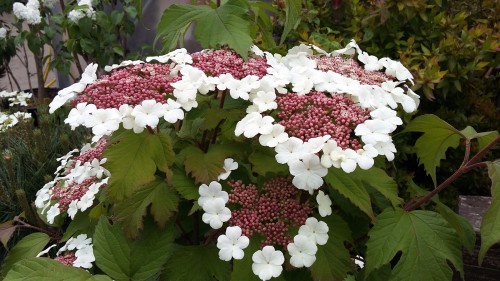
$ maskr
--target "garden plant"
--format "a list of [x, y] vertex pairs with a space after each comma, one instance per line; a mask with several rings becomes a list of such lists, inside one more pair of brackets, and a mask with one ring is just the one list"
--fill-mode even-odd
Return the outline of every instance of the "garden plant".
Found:
[[[49, 105], [49, 112], [58, 115], [67, 105], [72, 109], [61, 118], [72, 130], [85, 128], [92, 132], [89, 142], [59, 158], [54, 177], [40, 186], [34, 204], [42, 224], [12, 247], [0, 270], [3, 280], [51, 280], [55, 278], [76, 280], [451, 280], [454, 273], [463, 278], [462, 249], [471, 251], [475, 243], [475, 234], [470, 223], [440, 201], [439, 194], [459, 177], [474, 169], [486, 169], [491, 181], [492, 202], [484, 217], [481, 229], [480, 263], [491, 246], [500, 241], [500, 161], [491, 152], [500, 141], [498, 131], [477, 132], [472, 126], [456, 128], [433, 114], [415, 115], [422, 98], [412, 90], [414, 75], [400, 62], [389, 57], [377, 57], [360, 48], [354, 39], [341, 47], [327, 52], [314, 44], [283, 47], [287, 36], [298, 24], [301, 2], [286, 0], [283, 34], [278, 45], [262, 13], [279, 12], [272, 5], [234, 0], [207, 6], [173, 5], [165, 11], [158, 29], [158, 40], [165, 41], [165, 54], [108, 66], [89, 64], [78, 82], [60, 91]], [[397, 181], [384, 170], [398, 155], [397, 138], [408, 139], [407, 135], [416, 136], [414, 150], [435, 188], [430, 192], [411, 181], [403, 195]], [[436, 171], [449, 149], [464, 146], [463, 163], [442, 181], [438, 179]], [[194, 33], [204, 50], [192, 53], [178, 47], [191, 23], [196, 23]], [[4, 242], [18, 228], [30, 228], [30, 220], [19, 217], [17, 222], [2, 225], [0, 235]], [[252, 43], [255, 37], [262, 49]]]

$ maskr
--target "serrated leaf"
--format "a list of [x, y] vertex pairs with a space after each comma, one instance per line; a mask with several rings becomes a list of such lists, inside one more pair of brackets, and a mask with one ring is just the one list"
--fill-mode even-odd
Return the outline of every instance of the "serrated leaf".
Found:
[[12, 248], [3, 262], [1, 272], [1, 276], [5, 276], [13, 266], [17, 262], [27, 258], [34, 257], [40, 252], [42, 251], [47, 244], [49, 242], [50, 238], [47, 234], [39, 232], [35, 232], [26, 236], [22, 239]]
[[391, 262], [398, 252], [402, 253], [400, 259], [394, 267], [389, 280], [403, 280], [411, 281], [415, 280], [432, 281], [451, 280], [453, 273], [449, 263], [463, 275], [462, 253], [459, 240], [454, 229], [450, 227], [444, 218], [436, 212], [420, 210], [409, 212], [399, 209], [388, 208], [377, 217], [378, 221], [370, 231], [367, 247], [365, 268], [367, 276], [375, 269]]
[[135, 192], [134, 192], [132, 196], [116, 204], [115, 211], [116, 219], [122, 223], [122, 226], [126, 236], [130, 238], [135, 238], [139, 235], [140, 231], [143, 227], [143, 219], [147, 212], [148, 207], [151, 205], [150, 211], [157, 223], [162, 227], [177, 209], [179, 199], [174, 189], [168, 186], [166, 182], [160, 178], [156, 178], [156, 179]]
[[15, 264], [11, 271], [7, 275], [4, 281], [23, 281], [27, 280], [48, 281], [62, 281], [66, 280], [79, 281], [111, 281], [112, 279], [107, 276], [101, 275], [92, 275], [85, 270], [69, 266], [66, 266], [59, 262], [52, 259], [44, 258], [29, 258], [21, 261]]
[[196, 185], [190, 177], [188, 177], [184, 171], [179, 169], [173, 169], [173, 173], [172, 184], [173, 188], [184, 198], [188, 200], [197, 200], [199, 197], [198, 189], [200, 188]]
[[217, 179], [217, 178], [223, 171], [223, 163], [227, 155], [227, 153], [222, 149], [215, 147], [211, 147], [206, 154], [200, 149], [194, 146], [190, 146], [184, 150], [186, 158], [185, 161], [185, 167], [186, 173], [190, 173], [194, 178], [196, 183], [205, 183], [207, 184], [212, 181]]
[[194, 22], [196, 23], [195, 36], [203, 48], [212, 48], [219, 47], [226, 44], [240, 54], [245, 59], [248, 55], [248, 51], [252, 43], [252, 39], [249, 34], [249, 22], [246, 18], [246, 13], [245, 2], [240, 0], [230, 0], [215, 9], [206, 6], [184, 5], [171, 5], [163, 14], [158, 26], [157, 39], [163, 36], [163, 42], [167, 42], [166, 49], [170, 50], [174, 49], [189, 26]]
[[125, 131], [118, 136], [118, 141], [105, 149], [104, 156], [108, 159], [104, 166], [110, 171], [111, 175], [108, 186], [109, 194], [110, 198], [115, 200], [120, 201], [129, 196], [136, 190], [145, 184], [154, 180], [157, 168], [166, 172], [169, 164], [173, 162], [175, 156], [172, 150], [169, 138], [162, 134], [151, 134], [146, 131], [140, 134], [136, 134], [131, 131]]
[[177, 246], [172, 254], [165, 267], [165, 274], [168, 278], [169, 281], [183, 281], [187, 280], [194, 281], [210, 281], [214, 280], [223, 281], [230, 280], [230, 263], [222, 261], [218, 257], [218, 250], [215, 245], [202, 246]]
[[334, 169], [332, 168], [324, 178], [325, 182], [333, 189], [339, 193], [346, 198], [361, 210], [373, 220], [375, 219], [370, 200], [370, 196], [359, 179], [354, 178], [348, 174], [338, 169]]
[[349, 252], [344, 245], [344, 241], [352, 242], [351, 232], [347, 223], [342, 220], [342, 218], [336, 215], [332, 215], [322, 219], [328, 224], [330, 230], [328, 231], [329, 239], [325, 245], [318, 245], [318, 250], [316, 256], [316, 260], [310, 268], [314, 280], [319, 281], [329, 281], [344, 280], [346, 277], [348, 272], [351, 272], [354, 268], [354, 264], [350, 256]]
[[110, 225], [106, 218], [102, 217], [97, 224], [93, 238], [96, 263], [99, 268], [115, 280], [149, 280], [158, 275], [167, 259], [174, 239], [173, 230], [171, 226], [161, 230], [152, 223], [146, 223], [140, 239], [133, 241], [127, 241], [118, 224]]
[[[436, 205], [435, 210], [440, 213], [443, 218], [454, 228], [463, 246], [470, 252], [474, 249], [476, 238], [476, 234], [472, 226], [469, 221], [455, 212], [447, 206], [439, 201], [438, 195], [436, 195], [431, 199]], [[408, 187], [411, 192], [415, 192], [417, 196], [423, 197], [429, 193], [425, 190], [416, 185], [412, 180], [408, 186]]]
[[480, 230], [481, 236], [481, 245], [480, 250], [478, 256], [479, 264], [482, 264], [483, 259], [490, 247], [499, 242], [500, 242], [500, 160], [495, 160], [497, 161], [487, 163], [488, 170], [488, 174], [492, 182], [491, 192], [492, 196], [491, 204], [488, 208], [483, 217]]
[[491, 131], [487, 132], [479, 133], [477, 137], [478, 143], [478, 149], [481, 149], [488, 145], [490, 143], [499, 136], [499, 132], [497, 131]]
[[285, 13], [286, 13], [285, 17], [284, 29], [281, 37], [280, 44], [281, 46], [285, 40], [290, 31], [296, 28], [299, 23], [301, 18], [302, 0], [285, 0]]
[[436, 185], [436, 169], [440, 164], [440, 160], [445, 159], [446, 157], [446, 151], [450, 148], [456, 148], [459, 144], [460, 139], [463, 135], [459, 131], [449, 124], [435, 115], [427, 114], [418, 117], [408, 124], [404, 131], [405, 132], [421, 132], [425, 134], [418, 138], [415, 144], [416, 153], [419, 159], [419, 165], [423, 164], [427, 174], [430, 175], [435, 185]]
[[394, 207], [401, 205], [403, 203], [403, 199], [398, 196], [398, 189], [397, 184], [393, 178], [388, 175], [385, 171], [377, 167], [373, 167], [368, 170], [356, 169], [353, 173], [347, 174], [354, 178], [357, 178], [362, 181], [365, 185], [369, 185], [380, 193], [391, 202]]

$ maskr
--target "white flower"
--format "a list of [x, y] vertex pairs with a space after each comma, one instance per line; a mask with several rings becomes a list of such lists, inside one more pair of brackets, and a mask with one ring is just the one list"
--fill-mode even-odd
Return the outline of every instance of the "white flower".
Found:
[[229, 198], [228, 194], [226, 191], [222, 191], [222, 187], [220, 183], [216, 181], [212, 181], [208, 186], [205, 184], [200, 185], [199, 190], [200, 198], [198, 199], [198, 203], [203, 209], [203, 207], [208, 201], [212, 201], [216, 199], [222, 199], [224, 203], [224, 204], [228, 202]]
[[251, 51], [257, 56], [262, 57], [264, 56], [264, 52], [257, 46], [256, 45], [252, 45], [250, 49], [250, 51]]
[[281, 273], [283, 269], [282, 265], [284, 262], [284, 256], [281, 251], [277, 250], [272, 246], [265, 246], [263, 249], [255, 252], [252, 257], [253, 264], [252, 265], [252, 270], [254, 274], [258, 276], [261, 280], [265, 281], [270, 279], [273, 277], [278, 277]]
[[71, 219], [74, 219], [75, 216], [78, 211], [78, 205], [77, 207], [78, 200], [72, 200], [69, 205], [67, 212]]
[[224, 222], [228, 221], [231, 217], [231, 212], [225, 205], [224, 199], [219, 198], [215, 198], [217, 199], [207, 201], [203, 205], [203, 210], [206, 212], [202, 216], [202, 221], [210, 225], [213, 229], [217, 229], [221, 228]]
[[328, 172], [326, 168], [321, 165], [320, 160], [318, 156], [314, 154], [309, 154], [302, 159], [304, 160], [295, 160], [289, 163], [290, 168], [290, 172], [294, 177], [292, 181], [293, 185], [298, 188], [309, 191], [312, 195], [313, 190], [317, 189], [322, 186], [323, 182], [322, 177], [326, 176]]
[[391, 142], [379, 142], [373, 146], [378, 151], [379, 155], [385, 155], [388, 161], [392, 161], [394, 158], [394, 153], [398, 152], [397, 151], [393, 143]]
[[376, 119], [381, 120], [385, 122], [389, 125], [391, 125], [391, 129], [390, 130], [391, 132], [395, 130], [396, 130], [397, 126], [403, 124], [402, 120], [398, 117], [396, 111], [393, 110], [386, 107], [381, 107], [377, 109], [370, 112], [370, 116], [374, 119]]
[[48, 8], [52, 8], [59, 2], [56, 0], [42, 0], [43, 5]]
[[26, 6], [21, 3], [17, 2], [13, 4], [13, 12], [15, 16], [19, 19], [24, 20], [30, 25], [36, 25], [40, 24], [42, 19], [41, 16], [39, 8], [39, 4], [40, 4], [38, 0], [28, 0], [28, 2]]
[[316, 198], [316, 200], [318, 204], [318, 210], [321, 216], [324, 217], [325, 217], [332, 214], [332, 207], [331, 209], [332, 202], [329, 196], [324, 193], [324, 192], [320, 190], [317, 195]]
[[92, 63], [88, 65], [87, 66], [82, 74], [82, 76], [79, 82], [80, 83], [87, 85], [92, 83], [96, 81], [97, 79], [96, 70], [97, 72], [98, 64], [94, 63]]
[[391, 138], [389, 135], [393, 126], [392, 124], [382, 121], [382, 120], [375, 119], [373, 120], [368, 120], [363, 123], [356, 126], [354, 132], [356, 136], [360, 136], [363, 142], [367, 144], [375, 144], [378, 142], [387, 142], [391, 140]]
[[59, 203], [54, 204], [56, 205], [51, 206], [49, 210], [47, 212], [47, 222], [50, 224], [54, 223], [54, 218], [60, 214]]
[[302, 159], [304, 156], [308, 154], [307, 147], [305, 147], [302, 140], [295, 137], [291, 137], [283, 143], [278, 144], [275, 148], [276, 154], [275, 158], [277, 162], [282, 164], [289, 163], [293, 162], [293, 161]]
[[75, 256], [76, 258], [72, 265], [75, 267], [79, 267], [88, 269], [92, 268], [92, 262], [96, 261], [95, 260], [95, 257], [93, 252], [93, 248], [90, 244], [80, 249], [75, 252]]
[[95, 195], [92, 193], [85, 193], [80, 199], [77, 204], [77, 206], [82, 212], [84, 211], [93, 205], [93, 202], [95, 198]]
[[184, 118], [184, 113], [181, 108], [181, 104], [169, 98], [166, 102], [168, 103], [163, 105], [164, 114], [163, 116], [166, 121], [170, 123], [174, 123]]
[[148, 126], [155, 129], [159, 122], [160, 117], [164, 116], [165, 113], [163, 105], [164, 104], [158, 103], [154, 100], [145, 100], [139, 105], [135, 106], [131, 114], [135, 119], [136, 125], [140, 127], [144, 127]]
[[241, 120], [237, 123], [235, 131], [235, 135], [238, 136], [243, 133], [245, 137], [250, 138], [254, 137], [258, 134], [268, 134], [272, 132], [273, 128], [273, 123], [274, 119], [270, 116], [262, 116], [259, 112], [254, 112], [247, 115]]
[[359, 54], [361, 52], [359, 47], [356, 43], [354, 39], [351, 40], [351, 41], [345, 48], [336, 50], [331, 53], [333, 55], [339, 55], [343, 54], [344, 55], [353, 55], [357, 49]]
[[192, 57], [188, 54], [186, 49], [185, 48], [181, 48], [170, 52], [164, 55], [159, 56], [149, 57], [146, 58], [146, 62], [150, 62], [154, 60], [155, 60], [161, 63], [166, 63], [170, 60], [171, 60], [179, 64], [191, 64], [192, 62]]
[[57, 244], [54, 244], [50, 246], [44, 250], [39, 253], [38, 253], [36, 257], [40, 257], [46, 254], [53, 248], [57, 246]]
[[296, 235], [294, 238], [294, 242], [287, 245], [287, 249], [291, 256], [290, 263], [293, 266], [298, 268], [303, 267], [309, 267], [315, 262], [316, 258], [317, 247], [314, 241], [303, 235]]
[[361, 256], [357, 255], [356, 256], [354, 259], [355, 264], [359, 266], [360, 268], [364, 268], [364, 260]]
[[79, 103], [76, 107], [71, 110], [68, 116], [63, 122], [70, 125], [72, 130], [81, 125], [85, 124], [86, 120], [91, 117], [89, 116], [97, 110], [96, 106], [93, 104], [88, 104], [86, 102], [82, 103]]
[[125, 66], [134, 65], [143, 64], [144, 62], [140, 60], [133, 60], [135, 61], [130, 60], [126, 60], [118, 64], [114, 64], [110, 66], [105, 66], [104, 69], [107, 72], [109, 72], [113, 70], [114, 69]]
[[110, 174], [108, 170], [101, 166], [101, 165], [105, 164], [107, 160], [108, 159], [104, 158], [100, 160], [94, 158], [91, 163], [91, 168], [89, 172], [90, 176], [95, 176], [99, 179], [101, 179], [103, 175], [110, 176]]
[[92, 129], [93, 134], [99, 137], [112, 134], [114, 131], [118, 130], [122, 117], [118, 109], [114, 108], [107, 108], [105, 109], [101, 108], [94, 111], [92, 115], [87, 119], [85, 121], [85, 126]]
[[95, 17], [95, 12], [92, 7], [92, 1], [90, 0], [81, 0], [78, 2], [78, 6], [88, 6], [84, 8], [80, 7], [77, 9], [71, 11], [68, 15], [68, 17], [72, 22], [77, 23], [81, 19], [85, 17], [90, 17], [88, 18], [94, 19]]
[[73, 237], [68, 240], [66, 244], [66, 249], [71, 251], [77, 249], [77, 250], [82, 249], [89, 245], [91, 245], [92, 241], [92, 238], [90, 238], [86, 235], [88, 234], [80, 234], [75, 238]]
[[315, 217], [311, 217], [306, 220], [305, 225], [302, 225], [299, 229], [299, 235], [304, 235], [310, 240], [314, 242], [319, 245], [325, 245], [327, 242], [329, 237], [328, 234], [329, 228], [327, 224], [322, 221], [318, 221]]
[[355, 152], [359, 155], [356, 157], [356, 161], [358, 165], [361, 169], [367, 170], [371, 168], [374, 164], [374, 158], [378, 155], [378, 151], [370, 144], [366, 144], [368, 145], [363, 146], [363, 149], [359, 149]]
[[304, 145], [309, 153], [316, 153], [322, 150], [322, 149], [326, 143], [331, 137], [330, 135], [319, 136], [321, 137], [310, 138], [306, 143], [305, 141]]
[[243, 249], [249, 246], [249, 238], [245, 236], [242, 236], [242, 230], [238, 225], [233, 227], [227, 227], [225, 235], [220, 235], [217, 240], [217, 246], [220, 250], [219, 253], [219, 257], [221, 260], [228, 261], [233, 258], [238, 260], [243, 258], [244, 254]]
[[229, 176], [231, 172], [232, 171], [237, 169], [238, 167], [238, 163], [236, 162], [231, 158], [228, 158], [224, 160], [224, 164], [223, 169], [224, 167], [224, 172], [218, 176], [218, 180], [226, 180]]
[[364, 68], [368, 71], [375, 71], [379, 70], [383, 68], [383, 65], [379, 62], [378, 58], [365, 52], [361, 52], [358, 56], [358, 60], [360, 61], [364, 64]]
[[263, 134], [259, 137], [259, 141], [261, 145], [271, 147], [276, 147], [278, 144], [283, 143], [288, 140], [288, 135], [285, 131], [285, 127], [279, 124], [274, 124], [273, 127], [272, 131], [268, 134]]
[[127, 104], [124, 104], [119, 107], [119, 111], [122, 118], [121, 117], [122, 123], [124, 128], [128, 130], [133, 129], [134, 133], [141, 133], [144, 129], [144, 127], [141, 127], [137, 125], [135, 121], [135, 117], [133, 116], [132, 115], [133, 108]]
[[407, 68], [402, 65], [401, 62], [392, 60], [388, 58], [382, 58], [381, 57], [380, 62], [386, 69], [385, 73], [390, 76], [395, 77], [400, 81], [402, 81], [409, 80], [413, 85], [413, 77], [412, 75]]
[[275, 91], [269, 92], [260, 91], [256, 93], [256, 97], [253, 99], [253, 103], [258, 107], [259, 112], [262, 112], [274, 109], [278, 108], [277, 107], [276, 98], [276, 94], [273, 92]]
[[5, 39], [7, 34], [7, 32], [6, 28], [2, 27], [0, 29], [0, 39]]

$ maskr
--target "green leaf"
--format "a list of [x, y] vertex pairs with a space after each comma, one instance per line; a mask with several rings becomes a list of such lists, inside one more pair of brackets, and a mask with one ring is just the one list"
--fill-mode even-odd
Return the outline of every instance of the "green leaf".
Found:
[[371, 204], [370, 197], [368, 193], [359, 179], [355, 178], [348, 174], [338, 169], [334, 169], [332, 168], [324, 178], [325, 182], [333, 189], [349, 200], [373, 220], [375, 219]]
[[[440, 213], [443, 217], [455, 230], [462, 244], [471, 253], [475, 245], [476, 235], [472, 226], [469, 221], [455, 212], [447, 206], [439, 201], [438, 195], [436, 195], [431, 199], [436, 205], [435, 210]], [[423, 197], [429, 193], [425, 190], [416, 185], [412, 180], [410, 183], [408, 187], [411, 192], [415, 192], [417, 196]]]
[[373, 167], [368, 170], [356, 169], [353, 173], [347, 174], [355, 179], [357, 178], [363, 182], [363, 184], [367, 185], [375, 189], [391, 202], [394, 207], [401, 205], [403, 203], [403, 199], [398, 196], [398, 189], [397, 184], [392, 177], [389, 176], [385, 171], [377, 167]]
[[227, 155], [224, 151], [219, 148], [211, 147], [206, 154], [200, 149], [194, 146], [190, 146], [184, 150], [186, 158], [185, 163], [185, 167], [186, 173], [190, 173], [195, 179], [195, 183], [205, 183], [207, 184], [212, 181], [217, 179], [217, 178], [223, 171], [223, 163]]
[[165, 267], [165, 274], [168, 278], [169, 281], [183, 281], [187, 280], [194, 281], [210, 281], [214, 280], [223, 281], [230, 280], [230, 263], [222, 261], [218, 257], [218, 250], [215, 245], [202, 246], [178, 246], [172, 254]]
[[13, 266], [17, 262], [27, 258], [34, 257], [45, 248], [50, 239], [48, 235], [44, 233], [38, 232], [37, 233], [33, 233], [26, 236], [22, 239], [12, 248], [3, 262], [1, 273], [1, 276], [5, 276]]
[[140, 134], [136, 134], [131, 131], [126, 131], [121, 133], [117, 138], [117, 143], [112, 144], [105, 150], [104, 155], [107, 159], [105, 166], [113, 176], [109, 180], [109, 198], [120, 201], [129, 196], [136, 190], [145, 184], [154, 180], [157, 168], [167, 173], [168, 167], [173, 161], [175, 157], [170, 142], [169, 137], [163, 134], [151, 134], [146, 131]]
[[408, 124], [404, 132], [421, 132], [425, 134], [418, 138], [415, 144], [416, 153], [419, 159], [419, 164], [423, 164], [427, 174], [430, 175], [435, 185], [436, 185], [436, 169], [440, 164], [440, 160], [447, 158], [445, 154], [449, 148], [456, 148], [459, 144], [460, 138], [463, 136], [462, 133], [446, 122], [435, 115], [427, 114], [418, 117]]
[[488, 145], [490, 143], [499, 136], [499, 132], [497, 131], [489, 131], [491, 132], [487, 132], [479, 133], [479, 136], [477, 136], [478, 144], [478, 149], [481, 149]]
[[298, 25], [300, 21], [301, 18], [302, 0], [285, 0], [285, 10], [286, 16], [284, 25], [284, 29], [281, 37], [280, 44], [281, 45], [285, 41], [286, 37], [292, 29], [295, 29]]
[[94, 231], [95, 225], [89, 217], [90, 210], [83, 212], [78, 212], [75, 216], [74, 218], [69, 224], [65, 231], [63, 236], [61, 240], [66, 241], [71, 238], [71, 237], [81, 233], [93, 233]]
[[482, 221], [480, 230], [481, 234], [481, 245], [480, 250], [478, 256], [479, 264], [482, 264], [483, 259], [490, 247], [499, 242], [500, 242], [500, 160], [495, 160], [497, 161], [487, 163], [488, 169], [488, 174], [492, 182], [491, 192], [492, 198], [491, 204], [484, 215]]
[[409, 212], [399, 209], [388, 208], [377, 217], [378, 221], [370, 231], [367, 247], [365, 268], [366, 266], [366, 277], [375, 269], [379, 268], [391, 262], [398, 252], [402, 252], [400, 259], [394, 267], [389, 280], [402, 280], [409, 281], [418, 280], [432, 281], [451, 280], [453, 273], [450, 264], [463, 275], [462, 253], [459, 240], [454, 229], [449, 226], [445, 219], [436, 212], [420, 210]]
[[327, 281], [344, 280], [346, 277], [348, 272], [351, 272], [354, 268], [354, 264], [350, 256], [349, 252], [344, 245], [344, 241], [352, 242], [352, 236], [348, 225], [342, 218], [336, 215], [332, 215], [322, 219], [328, 224], [330, 231], [328, 232], [329, 238], [325, 245], [318, 245], [318, 250], [316, 256], [316, 260], [310, 268], [314, 280], [323, 281], [323, 280]]
[[187, 176], [183, 170], [177, 169], [173, 169], [173, 173], [172, 184], [173, 188], [184, 198], [188, 200], [197, 200], [199, 197], [198, 189], [199, 189], [198, 185], [195, 184], [191, 178]]
[[67, 280], [78, 281], [111, 281], [112, 279], [107, 276], [101, 275], [92, 275], [85, 270], [69, 266], [66, 266], [59, 262], [52, 259], [44, 258], [29, 258], [21, 261], [15, 264], [13, 268], [9, 272], [4, 280], [5, 281], [23, 281], [27, 280], [48, 281], [63, 281]]
[[98, 267], [115, 280], [150, 280], [157, 276], [165, 263], [171, 251], [174, 237], [172, 225], [162, 230], [158, 229], [153, 223], [146, 223], [140, 239], [133, 241], [127, 241], [118, 224], [110, 225], [103, 216], [98, 223], [93, 239], [94, 243], [94, 253]]
[[239, 0], [229, 0], [215, 10], [206, 6], [182, 5], [172, 5], [164, 12], [158, 26], [157, 38], [163, 37], [163, 42], [168, 42], [167, 49], [171, 50], [175, 48], [183, 35], [191, 23], [196, 22], [195, 36], [203, 48], [212, 48], [219, 47], [226, 44], [240, 54], [245, 59], [248, 55], [248, 51], [253, 42], [249, 30], [249, 22], [246, 18], [246, 14], [247, 10], [245, 1]]
[[276, 162], [274, 155], [276, 155], [272, 149], [264, 148], [256, 148], [250, 155], [248, 159], [252, 165], [252, 170], [259, 175], [264, 176], [268, 173], [277, 174], [283, 174], [283, 173], [287, 174], [289, 170], [287, 165]]
[[116, 219], [122, 223], [122, 226], [127, 237], [131, 238], [135, 238], [139, 235], [140, 231], [143, 227], [143, 217], [146, 215], [148, 207], [151, 205], [150, 211], [159, 226], [164, 227], [169, 218], [176, 212], [179, 201], [176, 191], [171, 187], [161, 178], [156, 178], [156, 179], [135, 192], [134, 192], [132, 196], [116, 204], [115, 211]]

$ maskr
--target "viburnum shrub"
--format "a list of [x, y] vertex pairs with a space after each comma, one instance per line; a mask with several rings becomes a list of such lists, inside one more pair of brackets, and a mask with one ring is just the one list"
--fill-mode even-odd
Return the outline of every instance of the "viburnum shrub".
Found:
[[[60, 91], [50, 105], [51, 113], [66, 103], [73, 107], [64, 121], [72, 128], [85, 127], [92, 131], [92, 142], [62, 157], [54, 178], [39, 190], [35, 203], [41, 218], [53, 227], [27, 237], [17, 245], [30, 242], [33, 255], [50, 257], [23, 260], [3, 272], [8, 280], [41, 274], [49, 266], [60, 278], [93, 278], [101, 280], [243, 280], [280, 278], [284, 280], [355, 280], [354, 276], [400, 280], [451, 278], [453, 268], [462, 274], [461, 244], [471, 248], [472, 227], [435, 198], [433, 202], [440, 211], [414, 210], [433, 198], [417, 187], [412, 187], [413, 192], [424, 195], [402, 206], [396, 183], [376, 163], [393, 160], [397, 151], [392, 136], [403, 122], [400, 115], [417, 111], [420, 97], [411, 90], [413, 76], [401, 63], [387, 58], [379, 59], [363, 51], [353, 41], [344, 48], [328, 54], [315, 46], [299, 45], [283, 56], [262, 51], [254, 45], [246, 60], [229, 48], [204, 50], [190, 55], [184, 48], [142, 61], [128, 61], [105, 68], [106, 74], [96, 76], [97, 64], [89, 65], [78, 83]], [[462, 136], [470, 149], [470, 139], [479, 138], [480, 152], [465, 162], [451, 180], [479, 164], [476, 160], [499, 140], [494, 133], [476, 133], [471, 127], [460, 132], [432, 115], [418, 117], [405, 130], [409, 132], [425, 132], [415, 146], [422, 162], [435, 179], [435, 167], [448, 147], [456, 146]], [[493, 180], [498, 184], [499, 161], [488, 163]], [[484, 243], [483, 254], [499, 237], [489, 236]], [[91, 276], [87, 271], [71, 269], [69, 265], [108, 275]], [[427, 145], [440, 140], [438, 151]], [[414, 268], [422, 270], [417, 279]], [[365, 264], [363, 269], [354, 265]]]

